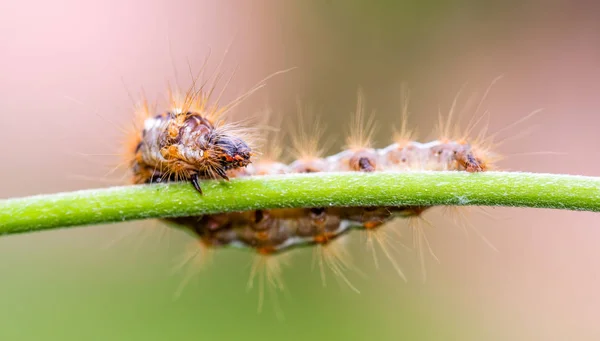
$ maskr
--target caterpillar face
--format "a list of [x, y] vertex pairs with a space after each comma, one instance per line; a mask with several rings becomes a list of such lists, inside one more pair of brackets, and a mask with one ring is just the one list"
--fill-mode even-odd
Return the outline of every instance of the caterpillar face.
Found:
[[229, 170], [244, 167], [251, 163], [250, 156], [251, 158], [251, 149], [242, 139], [232, 136], [222, 135], [217, 137], [214, 143], [215, 158], [218, 158], [219, 166], [225, 170]]
[[250, 147], [240, 138], [227, 133], [225, 129], [215, 128], [210, 121], [198, 114], [187, 113], [182, 125], [178, 125], [176, 121], [170, 123], [170, 130], [176, 132], [173, 146], [177, 145], [179, 153], [175, 153], [174, 158], [182, 161], [188, 163], [192, 170], [201, 173], [202, 177], [214, 178], [215, 172], [219, 177], [227, 179], [223, 172], [229, 170], [244, 167], [250, 163], [251, 151]]

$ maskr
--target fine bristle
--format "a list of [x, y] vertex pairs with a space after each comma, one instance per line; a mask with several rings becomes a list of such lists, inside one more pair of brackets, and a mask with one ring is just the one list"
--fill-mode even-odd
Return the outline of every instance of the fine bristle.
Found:
[[498, 252], [498, 249], [480, 232], [478, 228], [469, 222], [468, 214], [472, 208], [469, 207], [444, 206], [444, 216], [447, 216], [449, 219], [451, 221], [463, 231], [466, 236], [470, 235], [469, 234], [469, 230], [477, 235], [488, 247], [494, 251]]
[[363, 90], [359, 88], [357, 95], [357, 102], [355, 111], [351, 116], [348, 136], [346, 142], [346, 147], [349, 149], [355, 150], [372, 147], [373, 142], [373, 137], [376, 131], [375, 120], [375, 113], [374, 111], [369, 114], [366, 113], [366, 109], [365, 96]]
[[212, 262], [214, 250], [209, 247], [200, 241], [195, 241], [188, 244], [184, 253], [183, 253], [181, 261], [172, 268], [173, 273], [183, 272], [183, 277], [180, 283], [174, 293], [174, 298], [179, 298], [192, 279], [196, 276], [208, 265]]
[[360, 292], [350, 281], [346, 274], [349, 271], [358, 271], [352, 263], [351, 255], [350, 255], [344, 242], [344, 237], [326, 244], [317, 244], [314, 249], [313, 256], [313, 268], [318, 265], [319, 272], [321, 277], [322, 285], [326, 287], [326, 268], [329, 269], [337, 280], [342, 282], [355, 292], [360, 294]]
[[251, 270], [247, 284], [247, 290], [252, 290], [257, 283], [258, 289], [258, 303], [257, 312], [262, 312], [265, 298], [265, 290], [269, 293], [269, 297], [276, 315], [280, 320], [284, 320], [284, 315], [278, 300], [278, 293], [284, 292], [285, 288], [282, 273], [283, 267], [289, 265], [289, 257], [286, 255], [276, 257], [269, 255], [258, 254], [254, 256], [251, 266]]
[[275, 114], [272, 108], [268, 107], [259, 113], [260, 120], [255, 124], [258, 127], [257, 132], [262, 133], [257, 140], [256, 152], [257, 156], [256, 158], [259, 162], [268, 163], [280, 162], [283, 156], [284, 149], [283, 136], [281, 129], [284, 116]]
[[398, 252], [397, 247], [394, 242], [398, 240], [391, 240], [390, 231], [399, 235], [396, 229], [393, 228], [389, 229], [377, 228], [379, 229], [365, 229], [367, 250], [371, 252], [374, 262], [375, 268], [379, 268], [379, 262], [377, 254], [379, 249], [393, 267], [398, 276], [406, 282], [408, 281], [394, 254]]
[[448, 112], [445, 116], [442, 113], [441, 108], [438, 112], [438, 122], [435, 129], [436, 133], [440, 141], [450, 141], [455, 140], [460, 136], [459, 129], [459, 125], [457, 117], [457, 108], [461, 94], [466, 84], [457, 92], [454, 98]]
[[394, 132], [393, 141], [402, 147], [415, 140], [417, 136], [414, 130], [410, 129], [408, 124], [409, 116], [410, 90], [406, 84], [402, 84], [401, 91], [401, 100], [402, 106], [400, 124], [400, 128], [396, 128]]
[[423, 225], [425, 224], [429, 226], [429, 227], [433, 227], [433, 224], [424, 218], [424, 217], [420, 215], [409, 218], [408, 224], [413, 234], [413, 246], [417, 251], [421, 266], [422, 276], [423, 282], [426, 282], [427, 274], [425, 262], [425, 248], [433, 259], [439, 263], [440, 262], [438, 258], [434, 252], [427, 238], [425, 229]]
[[287, 128], [290, 132], [291, 144], [291, 153], [295, 159], [307, 161], [320, 158], [324, 155], [328, 144], [324, 139], [326, 128], [319, 117], [314, 108], [308, 105], [304, 104], [298, 99], [296, 102], [297, 111], [296, 112], [296, 122]]

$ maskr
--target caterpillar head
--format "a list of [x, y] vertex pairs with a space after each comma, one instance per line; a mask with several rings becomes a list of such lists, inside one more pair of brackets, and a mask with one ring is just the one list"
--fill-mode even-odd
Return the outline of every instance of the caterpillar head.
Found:
[[228, 180], [227, 171], [238, 169], [246, 166], [251, 163], [251, 159], [252, 153], [251, 149], [243, 139], [231, 134], [225, 134], [214, 130], [208, 133], [198, 136], [197, 141], [198, 152], [194, 161], [201, 177], [208, 178], [220, 178]]
[[225, 170], [227, 170], [244, 167], [251, 163], [250, 159], [252, 154], [251, 149], [242, 139], [234, 136], [225, 135], [217, 136], [212, 147], [212, 156], [216, 159], [212, 162], [218, 162], [219, 166]]
[[200, 178], [218, 179], [219, 178], [229, 180], [227, 171], [238, 169], [244, 167], [250, 163], [251, 151], [250, 147], [240, 138], [234, 136], [223, 134], [216, 134], [213, 132], [205, 135], [201, 135], [197, 145], [199, 149], [191, 153], [195, 158], [193, 162], [195, 169], [191, 174], [190, 179], [194, 187], [198, 192], [202, 193], [198, 180]]

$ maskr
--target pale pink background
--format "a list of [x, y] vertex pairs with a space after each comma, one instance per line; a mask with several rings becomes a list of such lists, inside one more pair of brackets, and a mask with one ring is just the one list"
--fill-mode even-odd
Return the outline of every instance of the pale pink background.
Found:
[[[598, 125], [600, 112], [598, 85], [600, 77], [600, 9], [580, 2], [530, 2], [517, 7], [474, 4], [446, 8], [434, 14], [398, 10], [387, 14], [407, 22], [405, 28], [366, 25], [363, 21], [387, 10], [364, 11], [365, 5], [346, 5], [341, 1], [307, 3], [268, 1], [210, 1], [129, 1], [16, 1], [0, 3], [0, 119], [2, 155], [0, 171], [0, 198], [108, 186], [108, 182], [91, 180], [104, 177], [114, 158], [79, 154], [108, 154], [118, 151], [119, 126], [131, 121], [131, 102], [128, 91], [135, 96], [143, 88], [151, 99], [162, 99], [167, 79], [174, 81], [174, 64], [182, 86], [189, 86], [187, 60], [196, 71], [211, 48], [213, 67], [231, 42], [224, 69], [240, 68], [226, 95], [233, 97], [270, 73], [293, 66], [299, 69], [269, 81], [269, 86], [239, 108], [254, 113], [268, 103], [277, 111], [294, 115], [296, 95], [320, 107], [337, 137], [354, 104], [357, 86], [364, 86], [369, 106], [377, 109], [382, 128], [379, 140], [382, 145], [400, 107], [398, 97], [401, 81], [407, 81], [412, 90], [412, 121], [424, 138], [433, 126], [438, 107], [446, 111], [458, 90], [468, 81], [465, 92], [483, 91], [494, 77], [504, 74], [485, 104], [492, 112], [491, 131], [498, 130], [539, 107], [545, 111], [502, 136], [508, 136], [535, 126], [533, 133], [502, 146], [501, 151], [507, 155], [548, 151], [565, 153], [561, 155], [515, 155], [500, 164], [505, 169], [600, 176]], [[427, 234], [442, 263], [437, 264], [427, 257], [429, 280], [421, 286], [417, 258], [401, 260], [413, 282], [411, 288], [424, 295], [421, 313], [441, 321], [459, 313], [464, 328], [470, 320], [477, 330], [457, 333], [462, 338], [508, 339], [593, 339], [600, 336], [600, 256], [600, 218], [597, 214], [533, 209], [490, 209], [494, 218], [474, 214], [471, 221], [500, 251], [496, 254], [473, 234], [468, 238], [433, 212], [430, 218], [438, 228]], [[403, 328], [393, 312], [402, 304], [402, 283], [390, 271], [377, 274], [372, 288], [388, 297], [361, 309], [378, 316], [389, 327], [378, 334], [391, 339]], [[102, 235], [103, 229], [92, 229], [89, 234], [64, 235], [51, 241], [61, 243]], [[6, 241], [3, 253], [7, 257], [17, 248]], [[28, 236], [19, 236], [20, 244], [26, 248]], [[355, 249], [356, 258], [368, 258]]]

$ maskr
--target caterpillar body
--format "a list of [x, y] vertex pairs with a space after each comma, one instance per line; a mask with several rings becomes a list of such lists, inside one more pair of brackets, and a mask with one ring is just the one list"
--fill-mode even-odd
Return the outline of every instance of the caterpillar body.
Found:
[[[395, 142], [381, 149], [371, 147], [372, 124], [363, 122], [363, 96], [359, 91], [359, 98], [351, 135], [347, 143], [348, 149], [327, 157], [320, 157], [318, 152], [309, 153], [297, 152], [301, 157], [288, 164], [267, 158], [256, 161], [251, 160], [255, 152], [239, 134], [244, 130], [235, 130], [219, 119], [220, 109], [213, 107], [207, 111], [207, 97], [199, 94], [187, 95], [183, 102], [188, 104], [182, 108], [177, 106], [168, 113], [155, 115], [148, 112], [147, 107], [142, 131], [133, 144], [133, 157], [130, 163], [135, 183], [144, 183], [178, 181], [189, 181], [201, 192], [197, 179], [221, 179], [278, 174], [333, 172], [364, 172], [393, 171], [402, 172], [420, 170], [478, 172], [483, 172], [493, 167], [493, 154], [482, 144], [472, 143], [466, 138], [444, 138], [425, 143], [413, 141], [410, 133], [405, 133], [406, 109], [403, 113], [403, 132], [396, 137]], [[373, 230], [396, 217], [418, 217], [430, 207], [414, 206], [395, 207], [312, 207], [293, 209], [274, 209], [174, 218], [168, 220], [190, 231], [200, 239], [203, 245], [212, 248], [226, 246], [249, 248], [263, 255], [279, 253], [297, 246], [316, 244], [327, 244], [354, 228]], [[439, 125], [441, 134], [449, 136], [452, 110], [447, 121]]]

